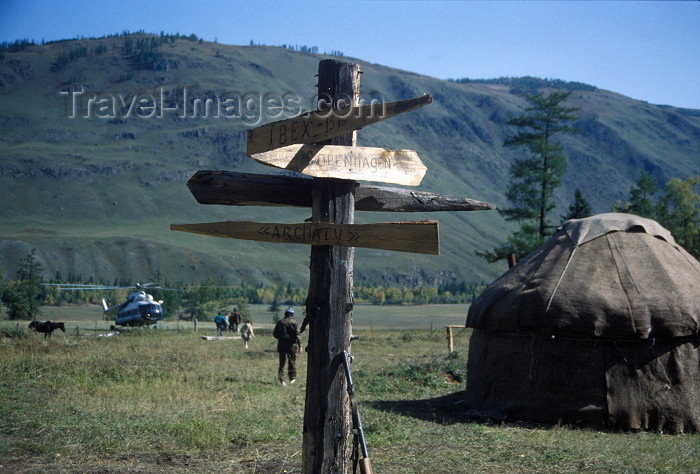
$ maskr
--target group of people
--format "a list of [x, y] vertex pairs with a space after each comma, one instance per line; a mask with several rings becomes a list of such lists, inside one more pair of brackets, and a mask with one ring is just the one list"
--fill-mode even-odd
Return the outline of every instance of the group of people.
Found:
[[[296, 366], [296, 360], [297, 354], [301, 352], [301, 342], [299, 325], [294, 318], [294, 309], [290, 305], [285, 311], [284, 318], [277, 322], [273, 331], [273, 336], [277, 341], [277, 351], [279, 356], [278, 379], [282, 385], [286, 385], [288, 380], [290, 384], [294, 384], [297, 375]], [[235, 307], [228, 319], [223, 314], [219, 314], [215, 319], [217, 330], [217, 335], [220, 337], [227, 327], [231, 330], [239, 332], [245, 344], [245, 348], [248, 349], [250, 339], [254, 337], [253, 329], [250, 320], [247, 320], [239, 327], [242, 317]]]
[[215, 319], [215, 323], [217, 328], [217, 336], [221, 337], [223, 333], [228, 329], [230, 331], [239, 332], [245, 344], [245, 348], [248, 349], [250, 339], [254, 337], [254, 333], [251, 321], [247, 319], [242, 325], [242, 316], [235, 307], [233, 311], [228, 318], [220, 312]]

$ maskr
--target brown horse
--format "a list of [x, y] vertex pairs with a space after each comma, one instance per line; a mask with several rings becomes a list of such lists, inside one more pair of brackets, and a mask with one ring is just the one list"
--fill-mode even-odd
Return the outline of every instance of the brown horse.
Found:
[[57, 329], [61, 329], [65, 333], [65, 327], [63, 322], [52, 322], [50, 321], [42, 322], [34, 320], [29, 324], [29, 328], [37, 331], [38, 332], [44, 333], [45, 337], [50, 337], [53, 331]]

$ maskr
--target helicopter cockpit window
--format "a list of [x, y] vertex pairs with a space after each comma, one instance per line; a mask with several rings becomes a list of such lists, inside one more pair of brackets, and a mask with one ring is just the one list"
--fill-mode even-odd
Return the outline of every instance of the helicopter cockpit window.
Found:
[[146, 319], [161, 319], [161, 309], [159, 305], [155, 304], [146, 304], [138, 306], [142, 316]]

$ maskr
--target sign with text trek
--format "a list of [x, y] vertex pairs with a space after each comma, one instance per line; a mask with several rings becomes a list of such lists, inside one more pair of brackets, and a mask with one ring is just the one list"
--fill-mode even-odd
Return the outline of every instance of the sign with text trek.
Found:
[[248, 131], [247, 140], [247, 155], [250, 156], [283, 147], [296, 144], [310, 144], [324, 141], [362, 128], [366, 126], [418, 108], [431, 103], [433, 97], [429, 94], [420, 97], [388, 103], [376, 103], [359, 106], [349, 106], [338, 110], [318, 111], [309, 112], [300, 116], [267, 124]]

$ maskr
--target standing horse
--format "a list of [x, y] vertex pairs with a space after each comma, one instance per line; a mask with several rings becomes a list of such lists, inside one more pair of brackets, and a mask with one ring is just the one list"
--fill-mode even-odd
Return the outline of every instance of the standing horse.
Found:
[[44, 333], [45, 337], [50, 337], [53, 331], [57, 329], [61, 329], [65, 333], [65, 327], [63, 322], [52, 322], [50, 321], [42, 322], [34, 320], [29, 324], [29, 328], [34, 330], [38, 332]]

